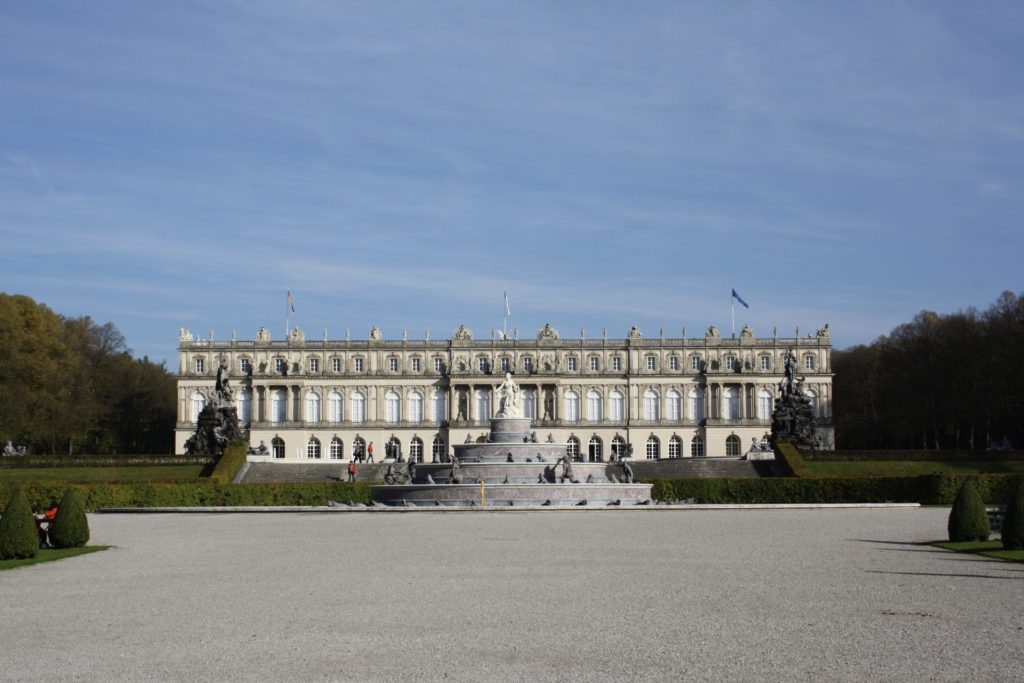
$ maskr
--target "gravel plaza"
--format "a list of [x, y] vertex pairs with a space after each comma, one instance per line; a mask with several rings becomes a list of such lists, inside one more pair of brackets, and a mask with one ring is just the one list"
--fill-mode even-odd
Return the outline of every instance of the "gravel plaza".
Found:
[[918, 543], [944, 538], [948, 508], [919, 509], [518, 511], [375, 514], [286, 513], [92, 514], [92, 543], [116, 546], [105, 552], [0, 573], [0, 596], [6, 633], [0, 648], [0, 667], [6, 680], [158, 681], [457, 680], [768, 680], [1021, 681], [1024, 675], [1024, 566], [941, 551]]

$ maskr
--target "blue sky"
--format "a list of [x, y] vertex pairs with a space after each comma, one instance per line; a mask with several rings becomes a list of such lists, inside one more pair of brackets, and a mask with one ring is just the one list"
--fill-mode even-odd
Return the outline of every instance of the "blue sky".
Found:
[[278, 339], [285, 333], [285, 290], [294, 292], [297, 324], [311, 337], [362, 338], [377, 324], [387, 337], [447, 338], [461, 322], [485, 338], [502, 325], [502, 291], [508, 288], [514, 327], [530, 337], [547, 321], [567, 336], [623, 336], [634, 323], [647, 335], [700, 336], [711, 323], [728, 333], [732, 287], [752, 305], [736, 314], [760, 335], [812, 332], [828, 321], [837, 348], [870, 341], [925, 308], [945, 312], [989, 304], [1005, 289], [1021, 292], [1024, 149], [1024, 4], [1014, 2], [752, 3], [610, 2], [115, 2], [4, 3], [0, 12], [0, 291], [28, 294], [60, 313], [116, 322], [135, 353], [175, 365], [179, 326], [204, 336], [252, 338], [262, 324]]

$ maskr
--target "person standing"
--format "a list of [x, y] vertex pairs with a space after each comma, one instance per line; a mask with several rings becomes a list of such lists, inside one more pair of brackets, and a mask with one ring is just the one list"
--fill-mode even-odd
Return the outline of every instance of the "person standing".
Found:
[[374, 463], [373, 446], [373, 442], [370, 442], [367, 448], [367, 463]]
[[355, 482], [356, 468], [355, 460], [353, 459], [348, 466], [348, 482]]

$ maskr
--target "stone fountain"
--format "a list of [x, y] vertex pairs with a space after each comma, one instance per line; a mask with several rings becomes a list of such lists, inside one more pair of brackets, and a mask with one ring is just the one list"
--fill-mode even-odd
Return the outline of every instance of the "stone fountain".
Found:
[[498, 413], [491, 421], [487, 442], [456, 445], [450, 463], [406, 465], [400, 474], [391, 473], [392, 484], [370, 487], [373, 502], [388, 505], [489, 507], [530, 506], [626, 506], [651, 504], [651, 484], [632, 484], [632, 473], [627, 463], [590, 463], [574, 462], [567, 456], [565, 445], [552, 442], [538, 443], [529, 418], [523, 416], [520, 390], [510, 374], [506, 372], [505, 381], [497, 388]]

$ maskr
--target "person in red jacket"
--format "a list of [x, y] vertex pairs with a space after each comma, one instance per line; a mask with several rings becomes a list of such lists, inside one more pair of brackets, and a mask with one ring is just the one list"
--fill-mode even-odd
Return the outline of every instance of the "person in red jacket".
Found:
[[373, 449], [373, 442], [370, 442], [367, 448], [367, 462], [370, 463], [374, 462]]
[[348, 482], [355, 482], [356, 468], [355, 460], [354, 459], [349, 463], [348, 470]]

